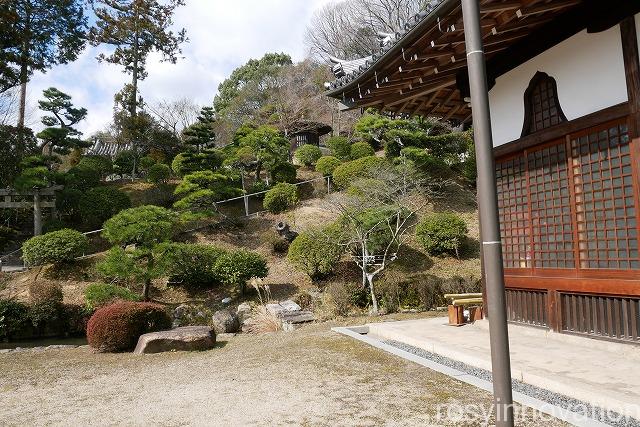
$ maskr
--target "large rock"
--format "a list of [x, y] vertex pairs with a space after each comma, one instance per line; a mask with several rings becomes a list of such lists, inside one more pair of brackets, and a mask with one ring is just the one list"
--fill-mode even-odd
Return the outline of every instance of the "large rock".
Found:
[[292, 300], [287, 300], [282, 302], [278, 303], [267, 304], [266, 307], [267, 311], [273, 315], [278, 317], [282, 317], [288, 313], [297, 312], [301, 310], [301, 307]]
[[213, 324], [216, 334], [229, 333], [237, 333], [240, 329], [241, 325], [237, 314], [232, 312], [229, 310], [221, 310], [214, 313], [212, 317]]
[[238, 317], [241, 324], [252, 315], [252, 308], [250, 304], [245, 302], [238, 306], [236, 312]]
[[188, 327], [182, 327], [166, 331], [155, 332], [142, 335], [139, 339], [136, 347], [133, 353], [140, 354], [146, 354], [173, 351], [199, 351], [208, 350], [214, 348], [216, 341], [216, 334], [212, 328], [205, 326], [192, 326]]

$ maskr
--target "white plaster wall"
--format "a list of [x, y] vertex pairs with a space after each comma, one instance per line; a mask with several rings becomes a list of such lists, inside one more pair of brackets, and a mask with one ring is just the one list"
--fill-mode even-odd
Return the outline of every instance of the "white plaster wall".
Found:
[[[566, 40], [498, 78], [495, 85], [489, 92], [494, 146], [502, 145], [520, 138], [524, 119], [524, 92], [537, 71], [545, 72], [556, 79], [560, 104], [568, 120], [574, 119], [620, 103], [628, 100], [619, 25], [604, 32], [591, 34], [584, 31]], [[640, 13], [636, 18], [640, 29]]]

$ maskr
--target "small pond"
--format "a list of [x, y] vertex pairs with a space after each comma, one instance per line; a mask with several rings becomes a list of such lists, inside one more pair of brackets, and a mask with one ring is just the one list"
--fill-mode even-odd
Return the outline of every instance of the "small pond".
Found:
[[7, 342], [0, 342], [0, 350], [13, 349], [18, 348], [18, 347], [22, 348], [45, 347], [55, 345], [70, 345], [79, 346], [88, 344], [86, 338], [81, 337], [79, 338], [52, 338], [32, 340], [23, 341]]

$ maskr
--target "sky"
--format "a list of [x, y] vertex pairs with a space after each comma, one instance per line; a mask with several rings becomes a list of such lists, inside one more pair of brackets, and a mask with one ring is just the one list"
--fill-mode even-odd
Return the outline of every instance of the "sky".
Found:
[[[160, 56], [154, 53], [148, 58], [147, 69], [149, 75], [141, 84], [141, 93], [147, 103], [153, 103], [160, 100], [172, 100], [188, 97], [201, 106], [212, 104], [218, 85], [236, 68], [252, 58], [259, 58], [268, 52], [289, 53], [295, 62], [304, 59], [307, 53], [304, 43], [304, 32], [315, 10], [335, 0], [186, 0], [186, 5], [176, 10], [174, 20], [176, 29], [186, 28], [189, 42], [183, 45], [183, 58], [174, 64], [160, 62]], [[113, 97], [130, 79], [119, 66], [98, 62], [95, 58], [100, 51], [108, 51], [106, 47], [88, 47], [75, 62], [53, 68], [45, 74], [36, 74], [28, 85], [28, 96], [31, 115], [29, 124], [35, 129], [39, 128], [40, 112], [35, 108], [43, 90], [49, 87], [55, 87], [72, 96], [75, 105], [88, 108], [88, 117], [77, 127], [87, 136], [106, 127], [112, 118]]]

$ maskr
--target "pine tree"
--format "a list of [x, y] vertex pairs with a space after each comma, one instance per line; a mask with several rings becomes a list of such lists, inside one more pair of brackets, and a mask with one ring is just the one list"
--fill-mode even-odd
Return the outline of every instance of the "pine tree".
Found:
[[48, 155], [51, 156], [55, 152], [61, 154], [66, 154], [72, 149], [76, 149], [88, 146], [88, 144], [79, 138], [83, 134], [73, 127], [86, 118], [87, 112], [86, 108], [76, 108], [71, 101], [71, 97], [55, 88], [48, 88], [43, 93], [44, 99], [39, 101], [39, 108], [43, 111], [51, 113], [51, 115], [47, 115], [42, 118], [42, 123], [47, 127], [36, 136], [43, 140], [48, 148]]
[[138, 106], [138, 83], [147, 76], [146, 61], [149, 54], [153, 51], [161, 53], [165, 61], [176, 63], [178, 56], [181, 52], [180, 45], [187, 40], [185, 29], [175, 33], [169, 29], [173, 22], [173, 12], [179, 6], [184, 5], [184, 0], [168, 0], [164, 5], [156, 0], [91, 0], [96, 17], [96, 23], [89, 33], [90, 43], [95, 46], [103, 44], [116, 46], [114, 52], [109, 55], [103, 53], [98, 56], [98, 60], [123, 66], [125, 72], [132, 75], [129, 108], [129, 114], [133, 117], [137, 116]]
[[24, 127], [27, 84], [34, 71], [44, 72], [55, 65], [64, 64], [75, 60], [85, 46], [87, 22], [83, 6], [84, 0], [13, 0], [4, 3], [0, 11], [1, 32], [0, 41], [3, 45], [0, 70], [2, 74], [1, 82], [9, 87], [21, 85], [21, 89], [18, 128]]
[[215, 121], [215, 113], [213, 107], [204, 107], [201, 111], [197, 122], [188, 127], [183, 131], [184, 143], [195, 148], [199, 152], [204, 148], [206, 148], [214, 144], [216, 137], [214, 129]]

